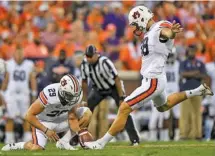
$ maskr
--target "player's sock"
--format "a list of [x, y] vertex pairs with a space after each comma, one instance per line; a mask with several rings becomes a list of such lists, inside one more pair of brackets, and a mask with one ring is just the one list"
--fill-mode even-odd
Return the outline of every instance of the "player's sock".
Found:
[[202, 90], [206, 88], [202, 85], [200, 85], [200, 86], [194, 89], [185, 91], [187, 98], [192, 98], [190, 97], [198, 96], [202, 95]]
[[103, 146], [107, 144], [109, 142], [115, 137], [113, 136], [107, 132], [102, 138], [97, 141], [103, 145]]
[[163, 137], [162, 141], [169, 141], [169, 136], [168, 129], [163, 129], [162, 131], [161, 129]]
[[157, 141], [157, 132], [158, 134], [157, 130], [150, 130], [149, 135], [150, 133], [149, 141]]
[[175, 132], [174, 140], [177, 141], [180, 139], [180, 131], [178, 127], [177, 129], [176, 127]]
[[26, 142], [30, 141], [32, 139], [32, 135], [31, 132], [27, 131], [29, 132], [25, 132], [24, 134], [23, 141]]
[[7, 144], [16, 142], [15, 141], [15, 139], [14, 132], [6, 132], [5, 136], [6, 134], [5, 139], [5, 143]]

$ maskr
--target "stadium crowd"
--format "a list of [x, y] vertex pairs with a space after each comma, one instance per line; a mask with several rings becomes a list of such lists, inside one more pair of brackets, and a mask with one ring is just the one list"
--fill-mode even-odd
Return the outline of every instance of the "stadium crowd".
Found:
[[[153, 11], [155, 20], [167, 20], [171, 22], [174, 20], [183, 26], [184, 31], [177, 36], [175, 40], [175, 52], [178, 61], [185, 61], [188, 47], [194, 45], [196, 50], [195, 54], [195, 58], [203, 62], [206, 66], [215, 61], [215, 2], [211, 1], [199, 2], [195, 1], [191, 2], [151, 2], [129, 1], [115, 2], [117, 1], [56, 1], [51, 1], [47, 2], [43, 1], [33, 1], [29, 2], [25, 1], [2, 1], [0, 4], [0, 57], [6, 60], [11, 60], [18, 47], [23, 50], [25, 58], [34, 61], [38, 88], [38, 93], [47, 85], [51, 83], [58, 82], [62, 76], [68, 73], [72, 73], [81, 79], [79, 68], [87, 45], [93, 44], [102, 55], [108, 56], [114, 63], [118, 70], [133, 71], [139, 71], [141, 64], [141, 48], [140, 48], [142, 37], [134, 37], [132, 30], [128, 26], [127, 16], [129, 11], [133, 6], [143, 4], [150, 8]], [[202, 108], [202, 115], [204, 115], [203, 130], [202, 136], [209, 140], [211, 131], [212, 130], [208, 130], [208, 121], [214, 120], [215, 113], [210, 114], [210, 109], [215, 109], [215, 107], [210, 107], [210, 105], [215, 104], [215, 100], [203, 102], [207, 105]], [[141, 117], [146, 119], [141, 119], [141, 125], [137, 125], [141, 131], [147, 129], [151, 109], [150, 105], [139, 112]], [[214, 89], [215, 82], [211, 76], [211, 80]], [[5, 118], [2, 118], [1, 125], [5, 123]], [[210, 123], [209, 129], [213, 128]], [[194, 138], [199, 140], [199, 137]]]

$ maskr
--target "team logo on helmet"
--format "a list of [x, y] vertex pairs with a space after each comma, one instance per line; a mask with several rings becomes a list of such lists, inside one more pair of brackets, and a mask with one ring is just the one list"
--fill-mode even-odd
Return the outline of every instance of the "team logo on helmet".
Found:
[[67, 82], [64, 78], [61, 82], [61, 85], [64, 86], [68, 83]]
[[140, 17], [140, 13], [137, 11], [135, 12], [134, 12], [132, 16], [133, 16], [134, 19], [136, 19]]

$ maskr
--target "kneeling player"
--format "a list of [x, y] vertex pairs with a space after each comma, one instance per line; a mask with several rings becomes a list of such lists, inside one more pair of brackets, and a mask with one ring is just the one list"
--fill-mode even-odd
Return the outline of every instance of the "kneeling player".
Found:
[[[4, 151], [15, 150], [19, 149], [34, 150], [40, 150], [45, 149], [48, 139], [53, 141], [57, 141], [57, 148], [69, 150], [75, 150], [75, 148], [69, 144], [70, 139], [75, 135], [81, 131], [81, 128], [87, 127], [89, 123], [92, 114], [90, 110], [86, 107], [81, 107], [82, 95], [83, 97], [82, 89], [76, 77], [72, 75], [65, 75], [60, 81], [60, 83], [51, 84], [46, 87], [41, 91], [38, 99], [31, 105], [26, 114], [25, 119], [31, 124], [32, 128], [32, 141], [28, 142], [22, 142], [10, 144], [5, 145], [2, 149]], [[60, 140], [57, 134], [61, 132], [67, 132]]]

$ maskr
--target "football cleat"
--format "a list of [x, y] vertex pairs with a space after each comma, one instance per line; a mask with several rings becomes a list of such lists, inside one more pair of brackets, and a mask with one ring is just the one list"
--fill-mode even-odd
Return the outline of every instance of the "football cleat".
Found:
[[18, 147], [16, 143], [10, 143], [12, 144], [8, 144], [4, 146], [3, 146], [1, 150], [4, 151], [18, 150], [21, 149], [19, 146]]
[[138, 146], [139, 145], [139, 141], [133, 140], [131, 144], [131, 146]]
[[199, 86], [200, 92], [201, 92], [201, 96], [209, 95], [213, 96], [214, 94], [210, 88], [211, 87], [208, 87], [204, 82], [203, 84]]
[[93, 142], [85, 142], [84, 144], [87, 148], [92, 149], [98, 150], [99, 149], [103, 149], [104, 147], [105, 146], [100, 143], [96, 141]]
[[59, 140], [58, 142], [57, 140], [56, 146], [58, 149], [65, 150], [77, 150], [77, 149], [70, 145], [69, 142], [64, 142], [66, 141]]

